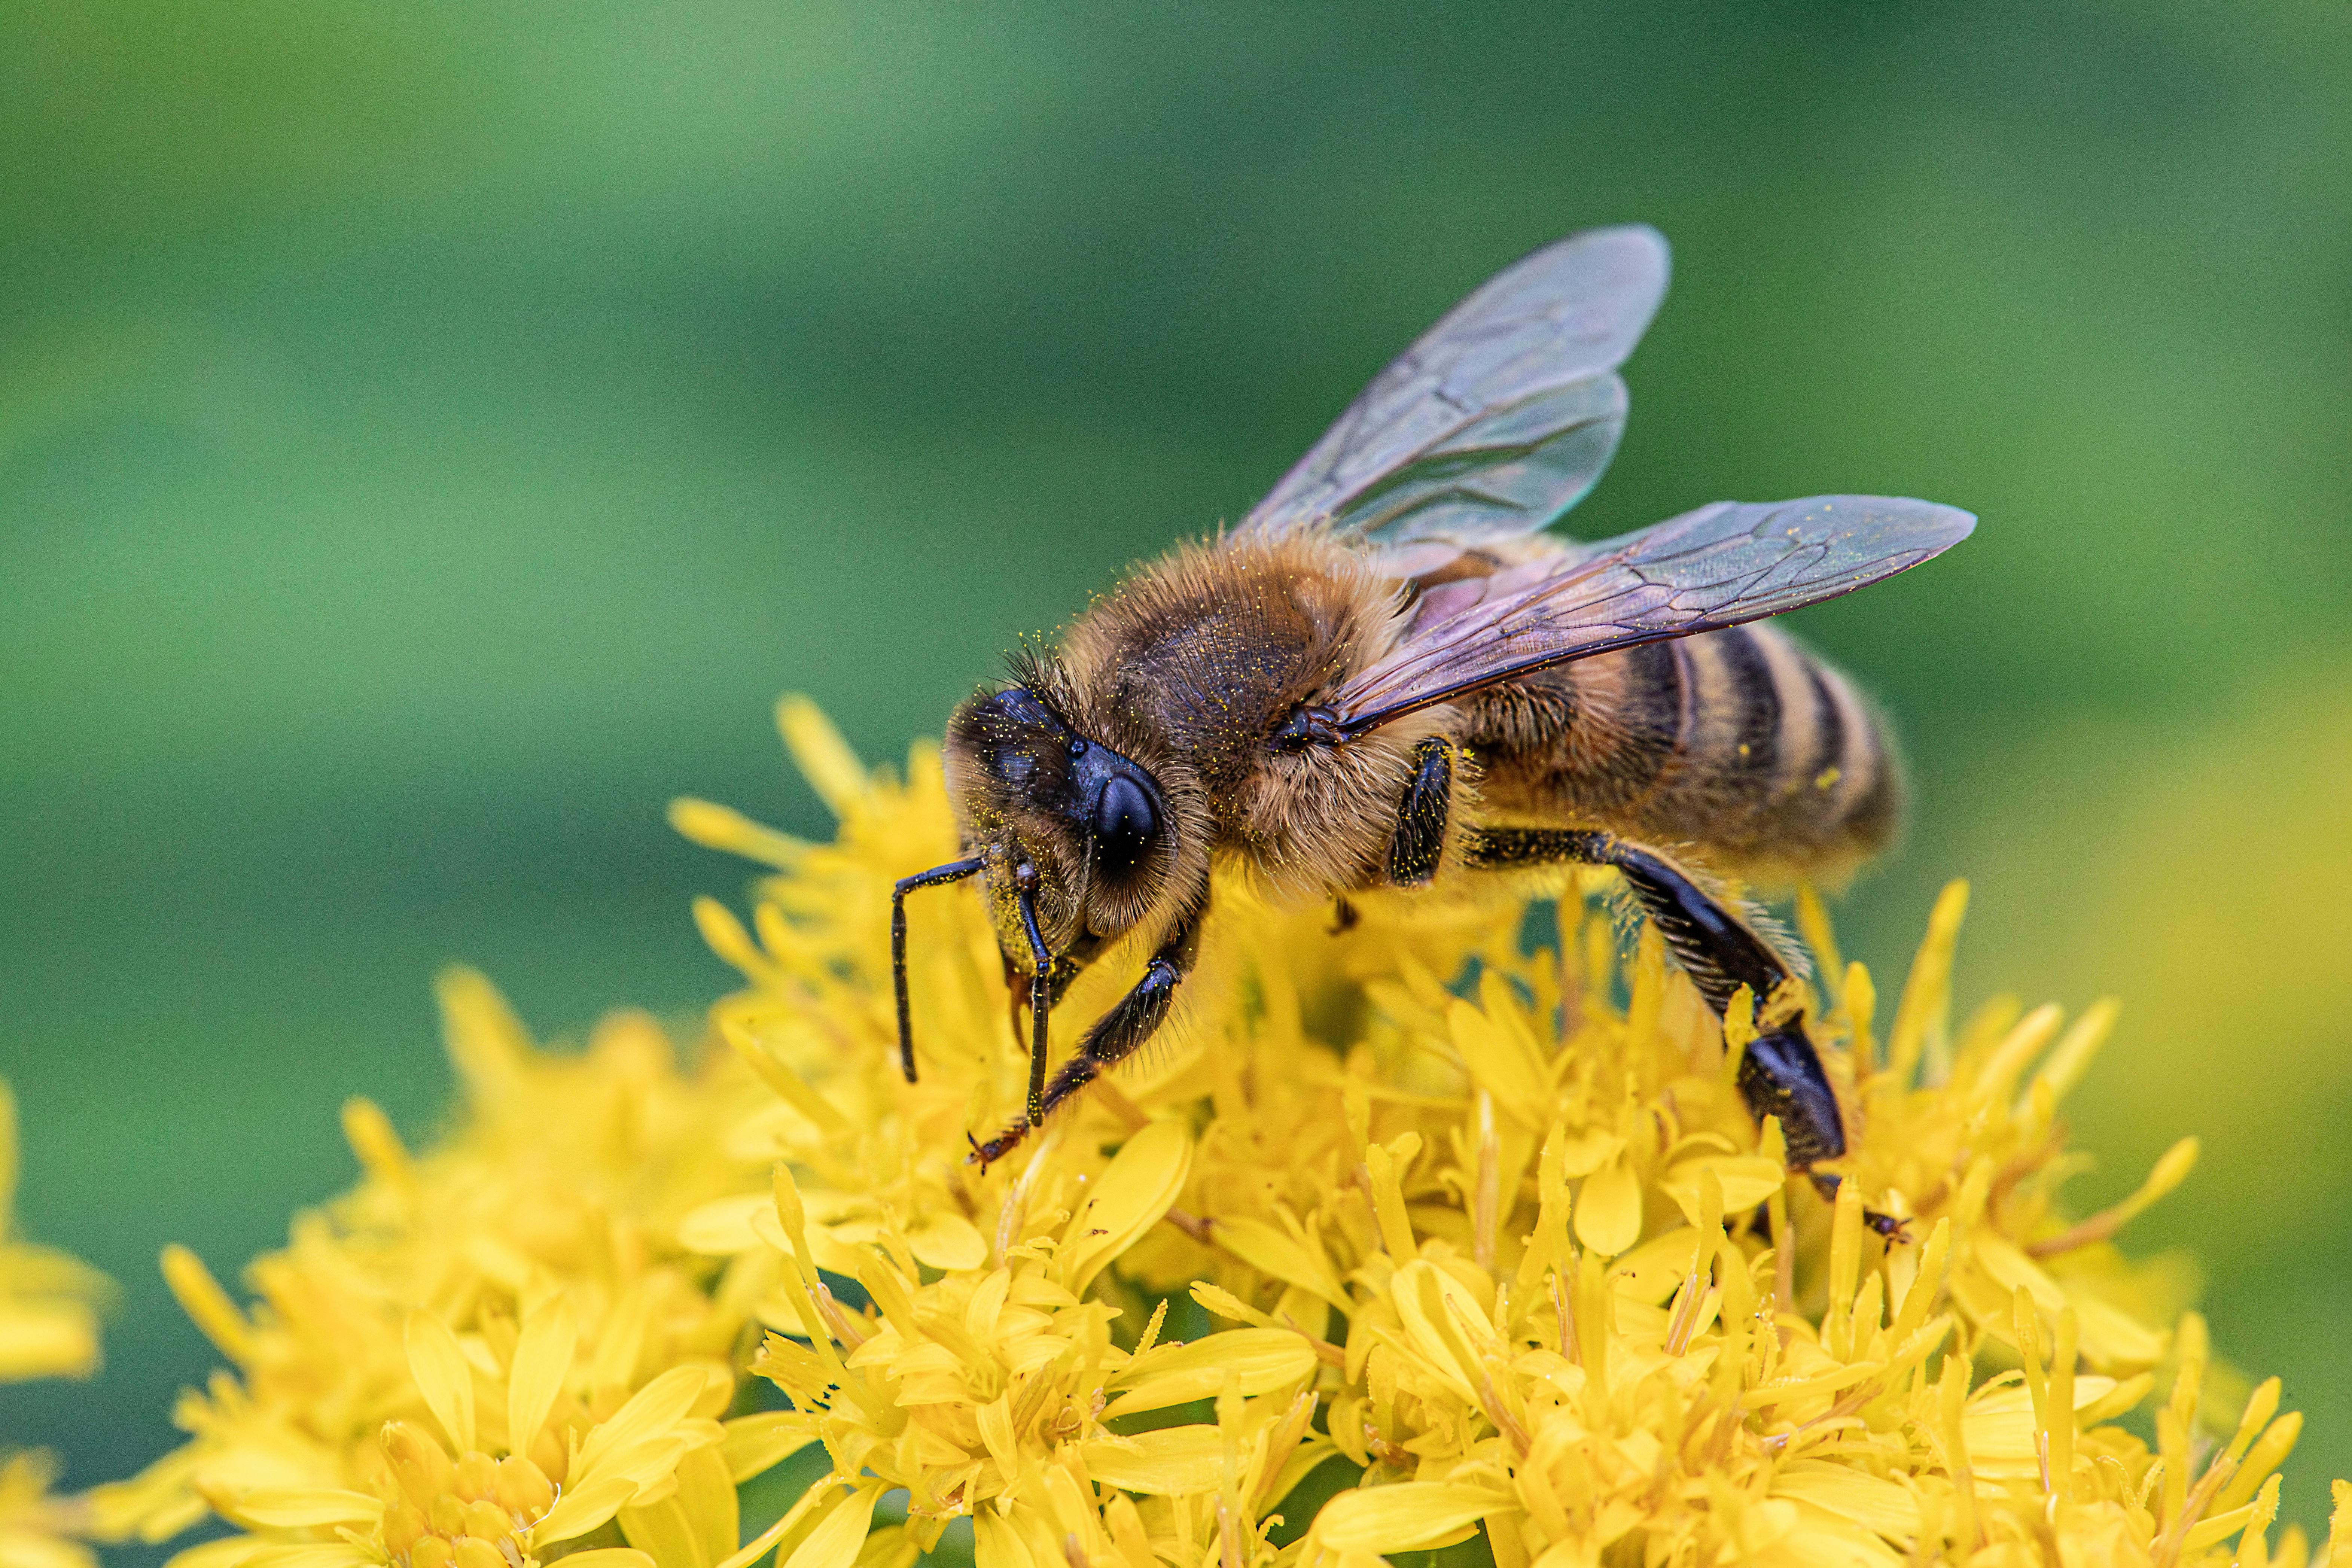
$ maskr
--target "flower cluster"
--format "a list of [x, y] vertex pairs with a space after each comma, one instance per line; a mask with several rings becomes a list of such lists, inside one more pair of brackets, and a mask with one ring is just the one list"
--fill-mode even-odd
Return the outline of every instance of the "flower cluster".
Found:
[[[788, 1259], [795, 1312], [756, 1364], [814, 1420], [836, 1470], [773, 1534], [795, 1568], [842, 1568], [878, 1493], [906, 1489], [908, 1545], [929, 1548], [950, 1517], [971, 1515], [982, 1563], [1348, 1564], [1482, 1537], [1496, 1563], [1967, 1561], [1989, 1547], [2021, 1561], [2261, 1561], [2297, 1416], [2279, 1415], [2276, 1381], [2209, 1409], [2206, 1334], [2165, 1269], [2130, 1264], [2108, 1238], [2189, 1173], [2196, 1144], [2179, 1143], [2123, 1205], [2070, 1220], [2059, 1106], [2110, 1032], [2112, 1005], [2074, 1020], [1997, 1001], [1954, 1027], [1948, 990], [1965, 888], [1948, 889], [1885, 1029], [1868, 971], [1843, 963], [1813, 900], [1800, 913], [1823, 976], [1817, 1030], [1859, 1130], [1836, 1204], [1786, 1178], [1776, 1126], [1751, 1123], [1734, 1085], [1749, 1016], [1720, 1026], [1646, 935], [1622, 964], [1616, 931], [1586, 910], [1606, 883], [1559, 883], [1557, 933], [1530, 944], [1523, 901], [1364, 902], [1349, 931], [1221, 885], [1210, 943], [1170, 1043], [985, 1173], [962, 1157], [962, 1133], [1018, 1112], [1025, 1062], [998, 986], [995, 937], [977, 900], [936, 895], [910, 918], [920, 1081], [898, 1079], [883, 944], [889, 880], [957, 852], [933, 753], [917, 750], [905, 785], [865, 771], [813, 710], [786, 705], [786, 739], [842, 824], [834, 845], [800, 845], [699, 802], [674, 814], [688, 836], [770, 863], [751, 931], [706, 904], [705, 933], [748, 981], [716, 1026], [773, 1089], [774, 1193], [717, 1205], [688, 1224], [697, 1245]], [[1327, 1463], [1356, 1484], [1288, 1524], [1285, 1499]], [[1081, 980], [1065, 1006], [1082, 1017], [1130, 980], [1113, 964]], [[1181, 1346], [1160, 1337], [1171, 1293], [1220, 1326]], [[2116, 1425], [2163, 1387], [2155, 1448]], [[1893, 1241], [1863, 1224], [1864, 1203], [1906, 1222]]]
[[[234, 1368], [179, 1406], [190, 1442], [141, 1477], [86, 1500], [93, 1531], [161, 1541], [210, 1512], [237, 1530], [181, 1553], [179, 1568], [896, 1568], [968, 1542], [978, 1568], [1369, 1568], [1380, 1555], [1465, 1545], [1504, 1568], [1738, 1563], [2347, 1563], [2273, 1526], [2299, 1417], [2220, 1368], [2172, 1270], [2127, 1259], [2113, 1236], [2190, 1173], [2196, 1144], [2178, 1144], [2122, 1205], [2073, 1215], [2060, 1110], [2116, 1021], [1995, 1002], [1954, 1023], [1949, 978], [1966, 891], [1949, 889], [1891, 1007], [1804, 896], [1798, 921], [1817, 962], [1812, 1024], [1855, 1131], [1834, 1202], [1785, 1173], [1779, 1127], [1751, 1122], [1735, 1086], [1753, 1006], [1719, 1024], [1649, 934], [1621, 943], [1605, 872], [1440, 900], [1366, 897], [1349, 930], [1221, 881], [1202, 956], [1162, 1041], [984, 1170], [965, 1141], [1019, 1112], [1027, 1069], [992, 926], [969, 890], [929, 893], [909, 910], [919, 1081], [899, 1074], [887, 939], [891, 880], [958, 852], [935, 750], [917, 748], [903, 781], [861, 764], [813, 708], [785, 704], [785, 740], [841, 825], [832, 843], [801, 842], [698, 801], [672, 813], [685, 835], [767, 866], [747, 923], [713, 900], [697, 909], [706, 939], [744, 978], [686, 1065], [649, 1019], [608, 1020], [577, 1057], [539, 1049], [478, 977], [444, 983], [451, 1047], [467, 1100], [448, 1139], [413, 1154], [364, 1101], [346, 1111], [363, 1180], [251, 1268], [243, 1308], [184, 1252], [165, 1257], [174, 1291]], [[830, 1468], [747, 1542], [737, 1487], [814, 1443]], [[1077, 979], [1060, 1016], [1102, 1012], [1140, 962], [1116, 954]], [[2152, 1409], [2152, 1445], [2121, 1420]]]
[[[86, 1378], [97, 1370], [100, 1355], [98, 1308], [111, 1295], [111, 1281], [66, 1253], [24, 1241], [14, 1235], [14, 1196], [19, 1166], [16, 1100], [7, 1082], [0, 1079], [0, 1384], [49, 1377]], [[89, 1551], [69, 1537], [83, 1521], [80, 1509], [50, 1494], [55, 1461], [45, 1452], [0, 1450], [0, 1568], [95, 1568]]]
[[192, 1253], [168, 1248], [163, 1268], [180, 1303], [233, 1367], [184, 1395], [173, 1415], [191, 1439], [141, 1476], [91, 1494], [92, 1528], [102, 1539], [164, 1541], [210, 1513], [242, 1530], [180, 1554], [182, 1568], [527, 1567], [554, 1548], [623, 1551], [641, 1568], [645, 1552], [689, 1541], [714, 1561], [736, 1548], [736, 1484], [781, 1458], [767, 1417], [722, 1424], [743, 1374], [749, 1323], [775, 1271], [759, 1258], [728, 1269], [679, 1243], [681, 1220], [719, 1194], [765, 1184], [765, 1162], [738, 1156], [711, 1132], [754, 1117], [763, 1096], [749, 1075], [720, 1061], [687, 1072], [657, 1024], [637, 1014], [608, 1018], [577, 1057], [541, 1051], [485, 980], [458, 971], [440, 985], [449, 1052], [466, 1097], [456, 1133], [430, 1153], [412, 1154], [374, 1104], [356, 1099], [345, 1107], [344, 1128], [365, 1174], [351, 1194], [296, 1221], [289, 1245], [247, 1270], [256, 1302], [240, 1308]]

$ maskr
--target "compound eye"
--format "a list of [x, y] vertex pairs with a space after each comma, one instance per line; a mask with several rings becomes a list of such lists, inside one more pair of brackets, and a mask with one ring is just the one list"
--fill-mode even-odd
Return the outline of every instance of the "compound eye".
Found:
[[1157, 830], [1156, 812], [1149, 795], [1134, 779], [1116, 773], [1106, 784], [1097, 801], [1094, 825], [1097, 864], [1115, 879], [1122, 879], [1134, 872], [1149, 851]]

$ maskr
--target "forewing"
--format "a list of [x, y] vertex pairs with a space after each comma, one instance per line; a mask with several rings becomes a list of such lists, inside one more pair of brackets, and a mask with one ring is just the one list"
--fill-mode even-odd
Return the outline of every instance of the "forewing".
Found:
[[1629, 354], [1661, 302], [1668, 279], [1668, 250], [1663, 236], [1642, 225], [1574, 234], [1523, 258], [1480, 287], [1381, 373], [1316, 445], [1237, 527], [1234, 538], [1274, 533], [1324, 521], [1385, 546], [1436, 538], [1468, 545], [1538, 531], [1582, 499], [1612, 456], [1627, 412], [1626, 392], [1614, 370]]
[[1551, 571], [1442, 619], [1414, 626], [1398, 650], [1344, 686], [1330, 701], [1347, 732], [1358, 734], [1422, 708], [1541, 668], [1648, 641], [1709, 631], [1838, 596], [1930, 559], [1970, 533], [1976, 520], [1957, 509], [1909, 499], [1832, 495], [1776, 503], [1717, 502], [1634, 533], [1563, 552]]

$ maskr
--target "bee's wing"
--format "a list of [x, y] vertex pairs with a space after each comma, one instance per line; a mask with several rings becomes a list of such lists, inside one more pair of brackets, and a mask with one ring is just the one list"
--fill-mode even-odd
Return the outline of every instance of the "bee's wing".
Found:
[[1512, 570], [1482, 601], [1414, 625], [1393, 653], [1346, 683], [1330, 700], [1346, 731], [1360, 734], [1411, 712], [1542, 668], [1633, 645], [1720, 628], [1840, 595], [1925, 562], [1969, 535], [1976, 520], [1965, 511], [1916, 500], [1830, 495], [1779, 503], [1718, 502], [1614, 540], [1577, 547]]
[[1552, 521], [1588, 493], [1613, 454], [1627, 410], [1626, 388], [1613, 371], [1630, 353], [1664, 298], [1669, 253], [1662, 235], [1642, 225], [1573, 234], [1527, 257], [1482, 285], [1382, 371], [1314, 447], [1235, 529], [1234, 537], [1262, 536], [1322, 521], [1384, 546], [1435, 538], [1464, 545], [1533, 532]]

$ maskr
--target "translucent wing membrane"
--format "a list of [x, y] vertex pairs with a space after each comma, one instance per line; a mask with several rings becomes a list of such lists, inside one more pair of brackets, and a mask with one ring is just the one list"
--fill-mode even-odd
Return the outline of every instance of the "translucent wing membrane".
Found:
[[1717, 502], [1629, 535], [1541, 558], [1496, 576], [1479, 603], [1418, 622], [1392, 655], [1344, 685], [1330, 701], [1347, 732], [1361, 733], [1419, 709], [1538, 669], [1637, 644], [1713, 630], [1835, 597], [1930, 559], [1971, 532], [1975, 519], [1956, 509], [1909, 499], [1832, 496], [1775, 503]]
[[1647, 226], [1629, 226], [1579, 233], [1533, 253], [1484, 284], [1381, 372], [1317, 444], [1238, 526], [1236, 536], [1280, 531], [1325, 521], [1382, 545], [1438, 538], [1466, 545], [1533, 532], [1553, 521], [1588, 493], [1612, 456], [1627, 410], [1625, 386], [1613, 372], [1630, 353], [1664, 298], [1669, 256], [1664, 238]]

